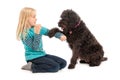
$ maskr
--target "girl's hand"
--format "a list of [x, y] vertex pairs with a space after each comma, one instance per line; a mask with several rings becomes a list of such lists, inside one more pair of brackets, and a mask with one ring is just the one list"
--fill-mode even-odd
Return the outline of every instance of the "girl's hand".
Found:
[[34, 31], [37, 35], [38, 34], [40, 33], [41, 25], [40, 24], [36, 24], [34, 27]]
[[62, 35], [60, 38], [61, 41], [65, 41], [67, 39], [65, 35]]

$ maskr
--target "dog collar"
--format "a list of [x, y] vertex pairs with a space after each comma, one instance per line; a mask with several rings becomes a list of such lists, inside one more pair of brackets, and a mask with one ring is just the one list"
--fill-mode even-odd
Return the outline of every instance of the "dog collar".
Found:
[[72, 34], [72, 31], [69, 31], [69, 34]]
[[[75, 24], [75, 28], [76, 28], [80, 25], [81, 21], [80, 20], [77, 24], [76, 26]], [[72, 34], [72, 31], [69, 31], [69, 34]]]
[[77, 24], [76, 26], [75, 24], [75, 28], [78, 27], [81, 22], [80, 20]]

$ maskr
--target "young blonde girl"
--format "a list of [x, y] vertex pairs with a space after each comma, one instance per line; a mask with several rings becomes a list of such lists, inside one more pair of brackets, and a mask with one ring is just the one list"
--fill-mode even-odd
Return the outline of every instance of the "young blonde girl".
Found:
[[[32, 8], [28, 7], [26, 7], [22, 9], [20, 13], [18, 25], [16, 33], [17, 40], [21, 40], [24, 46], [25, 52], [25, 56], [27, 63], [27, 64], [22, 67], [22, 69], [27, 70], [29, 70], [33, 72], [33, 73], [44, 72], [56, 72], [61, 69], [63, 69], [66, 65], [66, 61], [63, 59], [59, 57], [47, 54], [43, 49], [42, 38], [43, 35], [46, 35], [47, 36], [49, 32], [49, 29], [48, 29], [44, 27], [39, 24], [36, 24], [36, 10]], [[63, 41], [66, 40], [66, 36], [65, 36], [61, 33], [57, 33], [56, 32], [55, 37], [58, 38]]]

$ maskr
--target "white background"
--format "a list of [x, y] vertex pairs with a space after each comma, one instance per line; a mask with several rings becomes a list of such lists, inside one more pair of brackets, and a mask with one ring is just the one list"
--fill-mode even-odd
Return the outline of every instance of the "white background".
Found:
[[[108, 79], [115, 80], [120, 80], [120, 75], [119, 77], [120, 71], [120, 57], [119, 59], [120, 51], [120, 38], [119, 33], [120, 35], [120, 28], [119, 30], [120, 24], [120, 4], [119, 0], [4, 0], [0, 1], [0, 71], [1, 77], [0, 75], [0, 80], [110, 80]], [[37, 11], [37, 22], [50, 29], [51, 28], [59, 26], [57, 24], [60, 18], [60, 15], [64, 9], [72, 9], [77, 12], [84, 21], [90, 30], [95, 36], [97, 39], [103, 46], [105, 52], [105, 56], [109, 57], [108, 58], [108, 61], [104, 62], [98, 67], [89, 67], [88, 65], [84, 64], [77, 64], [75, 69], [71, 70], [67, 69], [72, 53], [65, 40], [64, 42], [63, 42], [58, 39], [54, 38], [50, 39], [47, 37], [43, 37], [44, 50], [48, 53], [61, 57], [67, 60], [67, 67], [62, 70], [56, 73], [39, 73], [33, 74], [32, 72], [21, 70], [21, 66], [25, 64], [26, 64], [24, 56], [24, 48], [21, 42], [16, 40], [16, 30], [18, 22], [19, 13], [20, 11], [23, 7], [31, 7], [36, 9]]]

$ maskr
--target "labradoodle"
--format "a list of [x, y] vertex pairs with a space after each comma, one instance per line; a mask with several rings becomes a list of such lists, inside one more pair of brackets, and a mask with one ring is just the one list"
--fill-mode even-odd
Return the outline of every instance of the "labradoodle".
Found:
[[95, 37], [86, 26], [84, 22], [81, 19], [77, 13], [72, 10], [68, 9], [66, 10], [64, 10], [61, 15], [61, 19], [58, 23], [58, 25], [62, 30], [57, 29], [59, 28], [55, 28], [51, 29], [49, 33], [48, 32], [49, 37], [53, 37], [54, 36], [56, 32], [62, 32], [65, 36], [66, 34], [68, 44], [71, 49], [73, 54], [72, 53], [72, 57], [70, 63], [68, 67], [69, 69], [73, 69], [74, 68], [76, 64], [78, 59], [80, 59], [80, 63], [86, 63], [90, 65], [88, 66], [98, 66], [102, 63], [100, 62], [107, 60], [107, 57], [104, 57], [104, 53], [103, 49], [101, 45], [96, 39]]

